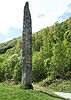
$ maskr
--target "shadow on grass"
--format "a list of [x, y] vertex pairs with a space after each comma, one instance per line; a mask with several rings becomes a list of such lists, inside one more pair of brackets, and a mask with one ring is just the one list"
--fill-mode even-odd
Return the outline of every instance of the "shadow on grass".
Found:
[[68, 100], [70, 99], [66, 99], [58, 96], [55, 96], [46, 92], [40, 91], [42, 93], [46, 94], [51, 97], [58, 99], [64, 100]]

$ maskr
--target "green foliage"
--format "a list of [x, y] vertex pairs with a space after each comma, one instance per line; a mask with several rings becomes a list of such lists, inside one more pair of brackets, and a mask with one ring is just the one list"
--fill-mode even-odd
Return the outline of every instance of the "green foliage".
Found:
[[0, 82], [4, 81], [5, 77], [4, 76], [5, 72], [4, 67], [2, 63], [0, 63]]
[[19, 50], [23, 49], [22, 48], [22, 38], [19, 38], [17, 42], [16, 48]]
[[14, 72], [14, 68], [18, 61], [18, 55], [16, 54], [14, 54], [10, 57], [9, 57], [8, 61], [5, 61], [5, 76], [6, 80], [9, 79], [11, 79], [13, 76]]
[[67, 25], [69, 30], [71, 31], [71, 16], [67, 21]]
[[[50, 71], [50, 75], [54, 76], [54, 78], [58, 77], [59, 78], [64, 76], [65, 72], [64, 67], [65, 69], [66, 63], [66, 59], [67, 61], [66, 56], [66, 49], [63, 44], [64, 43], [58, 42], [60, 43], [55, 44], [53, 48], [52, 47], [53, 52], [53, 56], [51, 58], [50, 65], [50, 69], [49, 67]], [[55, 73], [56, 73], [56, 74], [55, 75]]]
[[63, 92], [67, 93], [65, 92], [70, 93], [71, 93], [71, 81], [62, 80], [64, 81], [60, 82], [58, 81], [55, 83], [50, 84], [52, 85], [47, 86], [47, 88], [53, 90], [54, 91]]
[[20, 60], [15, 66], [14, 69], [13, 79], [15, 80], [15, 83], [17, 83], [21, 81], [22, 69], [22, 64]]
[[18, 61], [18, 54], [14, 54], [9, 58], [8, 63], [8, 67], [9, 65], [12, 69], [12, 71]]
[[[70, 78], [71, 68], [71, 17], [66, 21], [62, 22], [61, 24], [57, 22], [52, 26], [48, 28], [48, 27], [43, 29], [38, 32], [33, 34], [32, 37], [32, 59], [33, 57], [32, 66], [32, 76], [33, 81], [38, 81], [42, 79], [47, 78], [47, 81], [52, 81], [57, 78], [61, 78], [65, 79]], [[21, 72], [22, 66], [21, 62], [22, 50], [22, 38], [18, 38], [2, 44], [0, 44], [0, 77], [1, 75], [0, 80], [1, 81], [10, 79], [14, 79], [17, 84], [21, 79]]]
[[1, 54], [0, 56], [0, 62], [3, 62], [4, 60], [3, 56]]
[[[43, 55], [40, 53], [42, 52], [35, 52], [33, 55], [33, 60], [32, 64], [33, 68], [33, 81], [37, 81], [41, 79], [46, 77], [47, 73], [46, 68], [44, 65], [43, 60], [44, 62]], [[36, 76], [36, 74], [37, 74], [37, 75]]]
[[11, 68], [8, 64], [8, 60], [5, 60], [4, 63], [5, 75], [5, 80], [10, 79], [12, 77], [12, 73], [10, 72], [12, 72]]
[[18, 40], [12, 40], [14, 41], [5, 42], [7, 43], [0, 44], [0, 54], [4, 54], [8, 49], [12, 48], [16, 45], [17, 41]]

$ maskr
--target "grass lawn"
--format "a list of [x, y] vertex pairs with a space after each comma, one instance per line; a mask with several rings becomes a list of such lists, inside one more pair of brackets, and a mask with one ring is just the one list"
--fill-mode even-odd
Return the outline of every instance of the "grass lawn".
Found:
[[58, 84], [54, 83], [50, 85], [46, 88], [51, 89], [53, 89], [51, 90], [58, 92], [56, 91], [60, 92], [71, 93], [71, 80], [66, 81], [65, 79], [64, 81], [61, 82], [63, 83]]
[[71, 80], [64, 80], [60, 83], [55, 82], [57, 83], [53, 83], [47, 86], [43, 86], [43, 81], [41, 81], [35, 84], [39, 85], [39, 88], [41, 86], [47, 89], [48, 90], [55, 91], [53, 92], [58, 92], [71, 93]]
[[19, 85], [15, 86], [11, 86], [0, 84], [0, 100], [67, 100], [69, 99], [65, 99], [56, 95], [52, 93], [47, 92], [49, 93], [47, 93], [40, 91], [30, 90], [26, 90], [19, 88], [22, 86]]

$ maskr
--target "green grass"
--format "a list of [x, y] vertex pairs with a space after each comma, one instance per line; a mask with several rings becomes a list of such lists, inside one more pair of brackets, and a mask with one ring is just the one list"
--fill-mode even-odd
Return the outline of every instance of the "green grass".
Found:
[[[64, 80], [60, 83], [56, 82], [57, 83], [53, 83], [47, 86], [45, 86], [47, 89], [55, 92], [60, 92], [71, 93], [71, 80]], [[39, 86], [43, 86], [44, 88], [42, 80], [41, 82], [35, 83], [38, 84]]]
[[51, 89], [54, 91], [62, 92], [71, 93], [71, 81], [62, 81], [62, 83], [58, 84], [54, 83], [50, 85], [46, 88]]
[[0, 84], [0, 100], [67, 100], [69, 99], [65, 99], [56, 95], [52, 93], [48, 93], [40, 91], [30, 90], [24, 90], [20, 88], [20, 85], [15, 86], [11, 86]]

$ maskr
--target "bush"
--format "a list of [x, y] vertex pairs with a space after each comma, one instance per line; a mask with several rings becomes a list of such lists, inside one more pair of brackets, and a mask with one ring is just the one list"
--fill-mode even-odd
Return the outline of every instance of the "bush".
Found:
[[3, 63], [0, 63], [0, 82], [4, 81], [5, 79], [4, 75], [5, 73]]
[[22, 61], [18, 62], [14, 68], [14, 71], [13, 78], [15, 81], [15, 83], [17, 83], [21, 81], [22, 71], [22, 66], [21, 62]]
[[33, 56], [33, 58], [32, 71], [33, 81], [38, 81], [42, 79], [46, 78], [47, 74], [47, 72], [43, 62], [43, 58], [41, 57], [41, 53], [39, 52], [35, 52]]

